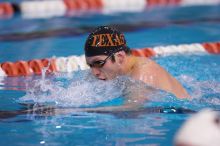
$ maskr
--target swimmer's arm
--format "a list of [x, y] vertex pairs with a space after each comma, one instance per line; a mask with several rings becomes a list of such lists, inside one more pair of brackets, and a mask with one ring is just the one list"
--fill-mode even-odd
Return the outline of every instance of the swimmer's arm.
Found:
[[69, 114], [79, 112], [87, 112], [108, 113], [120, 111], [135, 111], [139, 109], [138, 106], [137, 106], [130, 104], [124, 104], [126, 105], [118, 106], [110, 106], [106, 107], [88, 108], [57, 108], [52, 106], [44, 107], [39, 107], [25, 110], [9, 111], [0, 111], [0, 119], [6, 119], [15, 117], [19, 115], [28, 114], [37, 114], [41, 115], [50, 116], [64, 114]]
[[88, 108], [72, 108], [62, 109], [64, 108], [60, 109], [55, 109], [55, 114], [67, 114], [75, 112], [95, 112], [100, 113], [105, 112], [109, 112], [124, 111], [136, 111], [140, 108], [143, 107], [137, 104], [138, 103], [130, 104], [126, 103], [126, 104], [119, 106], [108, 106], [104, 107]]
[[120, 111], [137, 111], [141, 108], [143, 107], [141, 103], [135, 102], [129, 102], [129, 101], [124, 104], [125, 105], [117, 106], [98, 107], [94, 108], [58, 108], [51, 106], [45, 106], [35, 107], [37, 108], [32, 107], [31, 109], [22, 110], [12, 111], [0, 111], [0, 119], [5, 119], [15, 117], [19, 115], [26, 114], [36, 114], [48, 116], [63, 114], [69, 114], [79, 112], [89, 112], [104, 113], [108, 113]]

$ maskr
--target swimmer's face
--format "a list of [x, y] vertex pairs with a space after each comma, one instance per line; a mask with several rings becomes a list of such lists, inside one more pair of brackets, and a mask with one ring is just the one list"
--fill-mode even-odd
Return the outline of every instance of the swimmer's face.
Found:
[[87, 63], [90, 67], [93, 75], [99, 79], [103, 80], [107, 80], [112, 79], [119, 75], [120, 71], [120, 66], [117, 62], [117, 60], [113, 61], [112, 58], [115, 55], [113, 54], [109, 56], [103, 55], [96, 56], [90, 57], [86, 57], [86, 61]]

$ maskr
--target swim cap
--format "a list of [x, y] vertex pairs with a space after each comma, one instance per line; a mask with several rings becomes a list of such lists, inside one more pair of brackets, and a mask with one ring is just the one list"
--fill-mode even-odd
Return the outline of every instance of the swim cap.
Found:
[[120, 32], [116, 30], [106, 26], [101, 26], [97, 28], [88, 36], [88, 37], [86, 41], [84, 49], [85, 51], [85, 56], [90, 57], [98, 55], [106, 55], [108, 56], [119, 51], [124, 50], [129, 50], [129, 47], [127, 47], [126, 42], [126, 41], [123, 34]]

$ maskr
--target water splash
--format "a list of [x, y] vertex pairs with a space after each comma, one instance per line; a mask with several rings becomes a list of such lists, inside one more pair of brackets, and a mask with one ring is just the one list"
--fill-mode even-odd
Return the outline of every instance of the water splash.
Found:
[[[69, 78], [65, 79], [66, 78], [59, 79], [57, 78], [53, 80], [44, 78], [31, 81], [27, 84], [27, 90], [26, 95], [22, 97], [19, 101], [22, 102], [44, 103], [54, 104], [62, 106], [80, 107], [81, 106], [93, 106], [99, 104], [99, 103], [108, 101], [118, 97], [122, 96], [122, 90], [124, 90], [123, 82], [121, 82], [118, 78], [114, 80], [108, 81], [104, 81], [95, 79], [89, 72], [85, 71], [80, 71], [73, 74], [73, 78], [69, 79]], [[60, 81], [64, 80], [64, 82]]]
[[41, 72], [42, 78], [42, 80], [45, 80], [45, 76], [47, 71], [49, 71], [49, 68], [51, 64], [51, 60], [49, 58], [48, 65], [47, 66], [42, 68]]
[[[64, 107], [66, 106], [77, 107], [86, 107], [90, 106], [94, 107], [104, 102], [107, 102], [119, 97], [124, 97], [127, 93], [123, 92], [129, 87], [127, 86], [132, 86], [133, 90], [137, 90], [138, 92], [141, 88], [148, 90], [152, 88], [147, 85], [131, 79], [127, 77], [119, 77], [113, 80], [108, 81], [104, 81], [94, 78], [88, 70], [86, 71], [79, 71], [67, 76], [66, 74], [57, 74], [55, 78], [52, 79], [46, 78], [43, 75], [41, 79], [31, 80], [29, 81], [26, 87], [26, 95], [19, 99], [19, 102], [26, 102], [48, 104], [53, 104]], [[176, 106], [193, 109], [197, 110], [206, 107], [212, 107], [216, 108], [220, 107], [220, 83], [216, 81], [198, 81], [192, 77], [185, 75], [181, 75], [176, 79], [180, 80], [190, 94], [193, 99], [178, 99], [173, 95], [164, 91], [159, 90], [155, 89], [145, 95], [150, 99], [146, 102], [145, 106]], [[43, 72], [45, 74], [46, 70]], [[130, 82], [130, 85], [127, 83]]]
[[220, 82], [216, 81], [208, 80], [203, 81], [199, 81], [192, 77], [193, 76], [182, 75], [177, 78], [183, 83], [183, 84], [187, 89], [190, 94], [192, 99], [186, 104], [194, 108], [200, 109], [205, 107], [220, 108]]
[[180, 99], [169, 93], [161, 90], [157, 90], [156, 92], [152, 92], [152, 93], [148, 95], [150, 98], [149, 102], [148, 102], [144, 105], [152, 107], [156, 106], [169, 107], [173, 107], [171, 106], [177, 107], [188, 108], [194, 110], [199, 110], [203, 108], [208, 107], [215, 109], [219, 109], [220, 107], [220, 83], [216, 81], [212, 81], [208, 80], [204, 81], [199, 81], [194, 78], [190, 76], [184, 75], [182, 75], [177, 78], [183, 85], [187, 90], [189, 93], [191, 97], [190, 99]]

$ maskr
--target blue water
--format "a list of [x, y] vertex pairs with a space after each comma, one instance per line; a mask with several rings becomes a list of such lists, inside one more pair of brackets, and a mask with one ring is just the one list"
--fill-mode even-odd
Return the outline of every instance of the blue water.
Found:
[[[125, 35], [129, 46], [133, 48], [154, 47], [152, 46], [201, 42], [211, 42], [220, 40], [220, 6], [211, 6], [209, 7], [164, 8], [149, 9], [144, 12], [131, 14], [127, 13], [110, 15], [97, 14], [93, 15], [73, 17], [64, 17], [48, 19], [37, 19], [29, 20], [23, 19], [18, 15], [10, 20], [2, 19], [0, 23], [0, 38], [4, 38], [0, 43], [0, 62], [8, 61], [27, 60], [35, 58], [43, 58], [55, 56], [62, 56], [79, 55], [83, 54], [83, 45], [88, 33], [87, 31], [79, 35], [71, 34], [64, 36], [59, 35], [47, 37], [42, 35], [38, 38], [28, 38], [25, 40], [15, 40], [5, 39], [7, 35], [18, 33], [24, 35], [24, 34], [42, 31], [46, 32], [65, 28], [79, 30], [86, 30], [83, 28], [111, 24], [128, 24], [132, 26], [143, 23], [148, 24], [155, 24], [149, 26], [139, 27], [132, 31], [125, 31]], [[187, 119], [190, 114], [149, 113], [140, 111], [138, 112], [100, 113], [84, 113], [74, 112], [48, 116], [30, 113], [26, 114], [12, 115], [6, 114], [6, 116], [0, 118], [0, 145], [139, 145], [158, 145], [165, 146], [172, 145], [174, 135], [183, 122]], [[123, 103], [120, 92], [114, 88], [114, 81], [105, 82], [95, 80], [90, 76], [88, 71], [81, 71], [68, 74], [61, 74], [49, 75], [43, 80], [41, 76], [19, 77], [0, 77], [0, 111], [16, 111], [28, 108], [21, 102], [30, 103], [56, 104], [60, 107], [73, 107], [84, 106], [89, 107], [119, 105]], [[146, 103], [146, 107], [159, 107], [166, 108], [171, 107], [191, 109], [197, 111], [203, 108], [209, 107], [220, 111], [220, 58], [218, 55], [202, 54], [176, 54], [176, 55], [152, 58], [167, 70], [181, 82], [194, 99], [192, 100], [180, 100], [164, 92], [155, 95], [150, 102]], [[85, 95], [81, 95], [80, 90], [84, 90]], [[178, 23], [183, 20], [189, 23]], [[101, 90], [92, 90], [96, 87]], [[90, 83], [86, 78], [91, 78]], [[164, 25], [154, 25], [159, 23]]]

